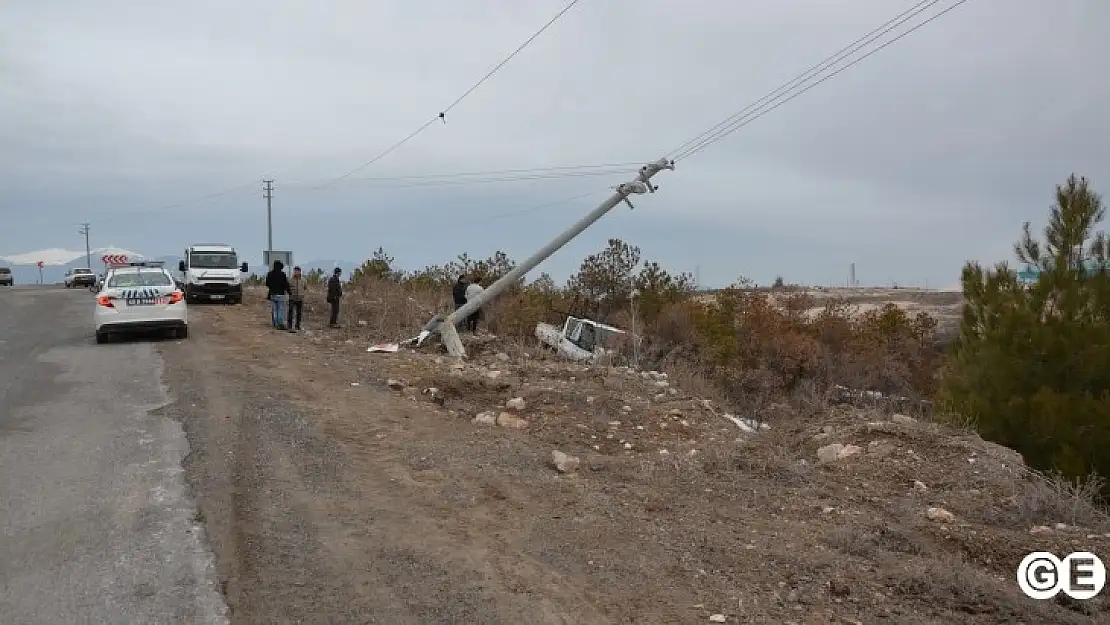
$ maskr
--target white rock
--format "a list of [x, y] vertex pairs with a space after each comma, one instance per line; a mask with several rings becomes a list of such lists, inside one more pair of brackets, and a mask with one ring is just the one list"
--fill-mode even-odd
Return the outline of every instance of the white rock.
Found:
[[497, 415], [493, 412], [488, 411], [480, 413], [474, 417], [473, 422], [478, 424], [491, 425], [495, 425], [497, 422]]
[[496, 359], [502, 362], [507, 362], [511, 359], [510, 358], [507, 354], [503, 352], [500, 352], [495, 355]]
[[501, 376], [502, 372], [498, 370], [491, 370], [485, 373], [487, 378], [492, 379], [496, 379]]
[[506, 407], [512, 410], [521, 411], [525, 410], [526, 404], [525, 400], [521, 397], [515, 397], [510, 399], [506, 403]]
[[929, 507], [926, 512], [926, 517], [930, 520], [942, 523], [951, 523], [955, 521], [955, 515], [946, 509], [939, 507]]
[[623, 413], [629, 413], [632, 411], [632, 407], [628, 405], [624, 405], [621, 409]]
[[1050, 527], [1042, 525], [1038, 525], [1033, 527], [1028, 532], [1032, 535], [1046, 535], [1054, 533]]
[[905, 415], [899, 414], [895, 414], [891, 416], [891, 421], [898, 424], [909, 425], [917, 422], [915, 418]]
[[503, 412], [498, 415], [496, 421], [497, 425], [504, 427], [516, 429], [521, 429], [527, 427], [528, 423], [527, 421], [508, 412]]
[[1065, 531], [1068, 529], [1068, 525], [1064, 523], [1056, 523], [1053, 528], [1059, 531]]
[[577, 470], [580, 464], [580, 459], [576, 457], [557, 450], [553, 450], [551, 455], [552, 463], [559, 472], [564, 473], [571, 473]]
[[388, 379], [387, 382], [388, 387], [394, 390], [400, 390], [405, 387], [404, 383], [396, 379]]
[[916, 480], [913, 483], [913, 487], [914, 491], [922, 493], [927, 492], [928, 488], [923, 482]]
[[593, 404], [596, 400], [596, 397], [592, 396], [587, 396], [585, 401], [589, 404]]
[[833, 443], [820, 447], [817, 451], [818, 463], [825, 464], [837, 461], [857, 454], [861, 451], [860, 447], [853, 445], [846, 445], [839, 443]]
[[714, 614], [709, 617], [709, 622], [716, 623], [725, 623], [727, 619], [724, 614]]

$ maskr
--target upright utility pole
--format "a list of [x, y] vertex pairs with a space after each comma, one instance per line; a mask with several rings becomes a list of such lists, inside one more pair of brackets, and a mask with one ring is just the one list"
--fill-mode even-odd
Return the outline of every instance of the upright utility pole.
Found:
[[481, 293], [438, 323], [432, 322], [424, 327], [430, 331], [438, 331], [442, 341], [451, 356], [458, 358], [465, 357], [466, 353], [455, 327], [469, 316], [537, 266], [599, 219], [617, 205], [623, 202], [634, 208], [628, 198], [633, 194], [654, 193], [657, 188], [650, 183], [651, 178], [662, 170], [674, 170], [674, 161], [664, 158], [641, 167], [636, 178], [632, 181], [619, 185], [613, 195], [604, 201], [595, 209], [491, 285]]
[[273, 180], [263, 180], [264, 185], [263, 188], [267, 206], [267, 262], [272, 263], [273, 246], [272, 239], [272, 208], [273, 186]]
[[86, 248], [86, 258], [87, 262], [86, 267], [92, 270], [91, 255], [91, 251], [89, 242], [90, 224], [89, 222], [83, 222], [81, 231], [80, 229], [78, 234], [83, 234], [85, 238]]

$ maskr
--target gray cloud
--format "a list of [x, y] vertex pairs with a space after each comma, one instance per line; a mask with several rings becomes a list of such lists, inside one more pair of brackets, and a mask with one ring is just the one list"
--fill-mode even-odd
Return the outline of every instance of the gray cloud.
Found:
[[[244, 248], [262, 248], [265, 228], [258, 179], [277, 179], [275, 233], [303, 259], [333, 256], [356, 260], [383, 244], [407, 264], [442, 262], [465, 250], [476, 255], [502, 248], [522, 257], [591, 207], [590, 199], [494, 220], [490, 217], [618, 184], [623, 176], [401, 189], [353, 179], [316, 192], [294, 183], [335, 178], [364, 162], [440, 111], [555, 12], [555, 4], [500, 1], [401, 3], [196, 2], [20, 1], [0, 7], [0, 207], [5, 217], [0, 254], [79, 244], [69, 224], [91, 220], [100, 243], [168, 253], [218, 230]], [[660, 194], [638, 199], [636, 212], [620, 209], [553, 259], [547, 269], [563, 274], [609, 236], [624, 237], [678, 270], [700, 267], [704, 282], [728, 282], [741, 273], [766, 281], [779, 274], [798, 281], [841, 282], [851, 261], [865, 280], [952, 285], [965, 259], [1004, 260], [1023, 220], [1042, 221], [1054, 185], [1075, 170], [1107, 188], [1110, 85], [1103, 79], [1110, 54], [1110, 6], [1101, 0], [972, 2], [659, 176]], [[909, 0], [694, 2], [583, 0], [574, 10], [437, 124], [354, 178], [652, 160], [911, 5]], [[184, 208], [166, 206], [243, 184], [246, 188]], [[435, 232], [432, 223], [455, 221], [448, 233]]]

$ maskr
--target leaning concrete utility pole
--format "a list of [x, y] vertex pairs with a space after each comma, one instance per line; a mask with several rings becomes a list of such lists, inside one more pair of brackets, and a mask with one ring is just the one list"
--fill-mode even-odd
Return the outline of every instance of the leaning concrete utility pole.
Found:
[[654, 193], [658, 187], [652, 185], [650, 181], [653, 176], [663, 170], [674, 170], [674, 161], [664, 158], [641, 167], [635, 180], [619, 185], [613, 195], [604, 201], [595, 209], [491, 285], [475, 298], [451, 313], [439, 323], [431, 322], [424, 328], [438, 332], [450, 355], [456, 358], [466, 358], [465, 349], [457, 332], [457, 325], [478, 309], [494, 298], [582, 232], [621, 202], [626, 203], [630, 208], [634, 208], [628, 197], [633, 194]]

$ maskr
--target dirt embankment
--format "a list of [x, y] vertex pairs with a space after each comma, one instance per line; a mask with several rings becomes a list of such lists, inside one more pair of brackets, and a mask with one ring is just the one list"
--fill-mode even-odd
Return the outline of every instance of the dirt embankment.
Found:
[[272, 331], [260, 302], [238, 307], [194, 307], [195, 331], [187, 342], [165, 345], [169, 383], [178, 398], [171, 411], [184, 421], [195, 450], [187, 468], [211, 537], [236, 623], [703, 623], [724, 617], [726, 623], [1105, 623], [1104, 602], [1033, 601], [1022, 596], [1014, 580], [1015, 565], [1029, 550], [1105, 552], [1109, 529], [1097, 512], [1024, 471], [1016, 454], [963, 433], [865, 408], [773, 405], [760, 414], [725, 416], [719, 407], [689, 394], [664, 375], [563, 363], [531, 347], [503, 345], [490, 337], [471, 343], [471, 362], [459, 365], [438, 353], [369, 354], [366, 345], [388, 337], [359, 337], [357, 322], [345, 331], [324, 331], [314, 319], [301, 336]]

